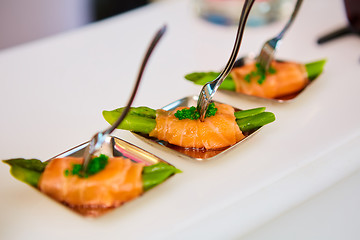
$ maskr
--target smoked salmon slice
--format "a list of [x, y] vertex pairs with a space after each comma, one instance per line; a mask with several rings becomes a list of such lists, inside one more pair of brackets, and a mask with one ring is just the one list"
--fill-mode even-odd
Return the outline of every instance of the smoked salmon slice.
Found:
[[108, 159], [108, 163], [103, 170], [93, 175], [83, 178], [76, 175], [70, 175], [66, 176], [65, 171], [72, 168], [73, 164], [82, 164], [83, 158], [67, 157], [53, 159], [46, 167], [41, 177], [38, 185], [40, 190], [54, 199], [73, 207], [81, 206], [106, 208], [107, 207], [115, 207], [120, 205], [137, 197], [143, 193], [142, 178], [142, 170], [144, 165], [139, 163], [135, 163], [126, 158], [118, 157]]
[[185, 107], [179, 107], [172, 111], [157, 110], [156, 122], [156, 126], [153, 131], [150, 132], [149, 136], [158, 138], [157, 139], [166, 141], [172, 144], [186, 148], [207, 149], [221, 149], [232, 145], [244, 138], [244, 136], [238, 126], [234, 115], [235, 109], [229, 105], [223, 104], [215, 103], [215, 107], [218, 109], [215, 116], [207, 117], [202, 123], [198, 118], [197, 120], [185, 119], [180, 120], [173, 115], [178, 111]]
[[249, 82], [245, 80], [245, 76], [256, 70], [255, 63], [250, 63], [238, 68], [234, 68], [231, 72], [236, 88], [236, 92], [239, 92], [250, 95], [267, 98], [276, 98], [296, 93], [303, 89], [309, 82], [306, 70], [304, 65], [302, 64], [291, 62], [282, 62], [274, 61], [270, 64], [275, 70], [276, 72], [272, 74], [267, 74], [264, 82], [260, 84], [257, 82], [257, 78], [252, 78]]

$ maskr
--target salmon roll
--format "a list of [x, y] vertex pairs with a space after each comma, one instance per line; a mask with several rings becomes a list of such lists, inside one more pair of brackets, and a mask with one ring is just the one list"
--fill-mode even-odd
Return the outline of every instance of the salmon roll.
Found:
[[245, 137], [242, 133], [237, 124], [234, 114], [234, 108], [228, 105], [216, 103], [215, 106], [217, 109], [216, 115], [205, 118], [203, 122], [198, 119], [185, 119], [179, 120], [174, 114], [179, 110], [185, 109], [183, 107], [179, 107], [172, 111], [157, 110], [156, 121], [156, 127], [150, 132], [149, 136], [154, 137], [160, 140], [166, 141], [172, 144], [186, 148], [207, 149], [207, 150], [214, 149], [221, 149], [233, 145]]
[[309, 82], [306, 69], [304, 65], [302, 64], [291, 62], [285, 62], [273, 61], [270, 66], [274, 69], [274, 73], [267, 73], [263, 82], [259, 83], [258, 81], [258, 77], [254, 77], [250, 79], [246, 79], [249, 74], [257, 71], [255, 63], [250, 63], [238, 68], [234, 68], [231, 72], [231, 76], [232, 76], [235, 83], [236, 91], [244, 94], [267, 98], [277, 98], [296, 93], [302, 90]]
[[142, 174], [143, 164], [133, 162], [129, 159], [120, 157], [109, 158], [107, 164], [104, 169], [93, 175], [85, 177], [80, 177], [77, 175], [66, 174], [66, 171], [72, 168], [76, 164], [82, 164], [83, 158], [68, 157], [53, 159], [46, 167], [40, 178], [38, 186], [41, 191], [54, 199], [73, 207], [81, 206], [90, 207], [98, 207], [105, 208], [118, 206], [139, 196], [143, 193]]

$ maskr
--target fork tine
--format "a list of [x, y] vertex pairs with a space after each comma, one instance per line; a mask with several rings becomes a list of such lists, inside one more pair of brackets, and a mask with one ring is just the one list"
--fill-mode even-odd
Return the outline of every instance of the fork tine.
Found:
[[207, 95], [210, 94], [209, 91], [211, 92], [212, 91], [207, 88], [211, 87], [210, 83], [206, 83], [202, 88], [199, 95], [197, 103], [197, 107], [200, 114], [207, 111], [205, 110], [207, 109], [210, 102], [209, 99], [212, 97]]
[[267, 70], [269, 68], [270, 64], [273, 59], [276, 47], [277, 41], [276, 39], [271, 39], [265, 43], [258, 57], [258, 62], [263, 68]]
[[285, 33], [294, 20], [299, 10], [303, 0], [297, 0], [296, 4], [290, 18], [282, 30], [277, 36], [272, 39], [268, 40], [263, 46], [257, 59], [257, 62], [267, 71], [269, 67], [272, 60], [273, 60], [276, 49], [278, 46]]

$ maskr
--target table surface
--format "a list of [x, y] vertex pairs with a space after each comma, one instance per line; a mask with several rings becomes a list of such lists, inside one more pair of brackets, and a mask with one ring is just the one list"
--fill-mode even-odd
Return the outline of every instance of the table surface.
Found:
[[[7, 165], [0, 165], [1, 194], [0, 203], [0, 239], [23, 239], [30, 235], [38, 239], [56, 239], [85, 237], [89, 239], [125, 237], [129, 239], [199, 238], [216, 239], [240, 238], [326, 189], [360, 169], [360, 110], [359, 52], [360, 42], [357, 36], [348, 36], [321, 46], [316, 44], [316, 38], [347, 23], [342, 1], [313, 0], [304, 2], [297, 19], [285, 38], [277, 54], [279, 59], [289, 59], [301, 62], [309, 62], [324, 58], [328, 60], [324, 73], [292, 102], [280, 103], [231, 95], [219, 91], [214, 98], [242, 109], [263, 106], [276, 114], [276, 121], [264, 127], [254, 136], [222, 156], [206, 162], [193, 161], [176, 156], [143, 142], [128, 132], [117, 130], [115, 135], [162, 158], [184, 171], [139, 198], [98, 219], [87, 219], [79, 216], [32, 188], [12, 178]], [[214, 25], [195, 16], [190, 0], [160, 2], [66, 33], [0, 52], [0, 77], [2, 85], [0, 99], [2, 115], [0, 127], [1, 159], [20, 157], [46, 159], [88, 140], [94, 133], [108, 127], [101, 114], [102, 110], [110, 110], [126, 104], [145, 50], [156, 30], [165, 23], [169, 28], [152, 56], [133, 105], [158, 108], [183, 97], [198, 94], [200, 88], [183, 79], [186, 72], [220, 70], [229, 57], [237, 28]], [[283, 25], [283, 21], [256, 28], [246, 28], [239, 55], [257, 52], [265, 40], [277, 33]]]
[[288, 239], [297, 240], [310, 239], [308, 240], [325, 239], [329, 240], [348, 239], [357, 239], [360, 235], [359, 223], [360, 219], [360, 210], [359, 206], [360, 196], [360, 170], [350, 176], [343, 179], [330, 188], [325, 190], [296, 207], [289, 210], [252, 231], [240, 239], [245, 240], [260, 240], [264, 239], [269, 240]]

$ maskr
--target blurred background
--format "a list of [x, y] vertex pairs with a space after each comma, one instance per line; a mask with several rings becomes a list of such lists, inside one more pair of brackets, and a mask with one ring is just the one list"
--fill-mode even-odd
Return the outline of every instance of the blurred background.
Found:
[[0, 0], [0, 50], [45, 37], [82, 26], [92, 22], [101, 20], [145, 5], [155, 1], [156, 0], [60, 0], [33, 0], [29, 1], [19, 0]]
[[[0, 50], [66, 31], [97, 21], [101, 20], [159, 1], [167, 1], [165, 0], [60, 0], [33, 0], [29, 1], [19, 0], [0, 0]], [[243, 0], [191, 0], [194, 12], [202, 18], [214, 24], [223, 25], [237, 25], [240, 11], [243, 4]], [[292, 12], [295, 0], [257, 0], [254, 5], [250, 14], [247, 25], [249, 26], [256, 27], [264, 25], [286, 17]]]

